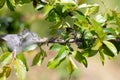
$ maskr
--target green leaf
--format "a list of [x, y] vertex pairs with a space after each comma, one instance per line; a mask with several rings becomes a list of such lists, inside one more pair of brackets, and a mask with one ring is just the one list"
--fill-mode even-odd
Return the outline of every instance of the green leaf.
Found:
[[119, 27], [120, 25], [120, 19], [117, 12], [116, 11], [112, 11], [112, 13], [116, 21], [116, 23]]
[[52, 69], [57, 67], [66, 57], [69, 53], [71, 51], [67, 50], [66, 46], [62, 46], [58, 53], [54, 58], [49, 61], [47, 66], [49, 67], [47, 68], [52, 68]]
[[103, 39], [105, 35], [102, 28], [99, 23], [98, 23], [94, 20], [93, 19], [89, 19], [92, 25], [94, 30], [97, 34], [98, 38]]
[[40, 47], [40, 52], [36, 54], [33, 60], [32, 65], [32, 66], [36, 65], [40, 65], [39, 66], [43, 63], [45, 57], [47, 56], [45, 51]]
[[26, 68], [26, 72], [27, 71], [29, 70], [26, 59], [24, 55], [25, 54], [18, 54], [17, 57], [19, 59], [22, 61]]
[[0, 8], [2, 8], [4, 6], [5, 2], [5, 0], [0, 0]]
[[14, 0], [5, 0], [7, 1], [7, 5], [10, 10], [13, 11], [14, 11], [15, 7], [15, 3]]
[[96, 39], [96, 40], [93, 44], [92, 50], [99, 50], [102, 45], [102, 42], [98, 39]]
[[34, 58], [32, 64], [32, 66], [37, 65], [38, 61], [39, 62], [41, 55], [41, 53], [37, 53]]
[[0, 80], [6, 80], [7, 79], [5, 75], [4, 75], [0, 77]]
[[110, 49], [106, 46], [104, 45], [100, 48], [102, 49], [102, 53], [108, 56], [109, 59], [112, 59], [115, 55], [110, 51], [112, 50], [108, 50]]
[[64, 58], [60, 60], [56, 59], [52, 59], [48, 62], [47, 67], [51, 69], [53, 69], [59, 66], [61, 62], [64, 62], [62, 61], [66, 58]]
[[57, 51], [59, 51], [62, 46], [59, 44], [53, 44], [50, 48], [50, 50]]
[[83, 51], [81, 51], [81, 55], [85, 57], [91, 57], [97, 54], [98, 51], [96, 50], [87, 49]]
[[60, 60], [64, 58], [68, 55], [70, 51], [68, 50], [66, 50], [66, 46], [62, 46], [57, 55], [55, 58], [56, 59]]
[[26, 80], [26, 68], [22, 61], [16, 58], [16, 60], [14, 62], [14, 68], [16, 72], [16, 74], [20, 80]]
[[3, 77], [6, 78], [10, 76], [11, 71], [11, 67], [8, 65], [7, 65], [2, 68], [1, 69], [0, 76], [0, 80], [2, 80]]
[[117, 56], [117, 50], [115, 46], [113, 46], [115, 45], [108, 41], [103, 41], [103, 42], [110, 51], [116, 56]]
[[86, 58], [78, 51], [74, 51], [73, 54], [74, 58], [79, 62], [83, 64], [84, 64], [85, 67], [89, 66], [88, 65]]
[[15, 4], [23, 4], [31, 2], [31, 0], [15, 0]]
[[11, 71], [11, 67], [7, 65], [3, 67], [3, 73], [5, 74], [6, 78], [10, 76]]
[[105, 58], [104, 55], [104, 49], [101, 48], [99, 51], [100, 55], [100, 59], [103, 65], [104, 65]]
[[12, 54], [10, 52], [6, 52], [2, 54], [1, 54], [0, 58], [1, 64], [0, 62], [1, 66], [1, 67], [5, 66], [5, 65], [10, 63], [12, 59]]
[[46, 16], [53, 8], [53, 6], [51, 5], [45, 5], [44, 8], [44, 16]]
[[77, 69], [77, 67], [75, 63], [72, 59], [73, 58], [69, 57], [67, 65], [67, 69], [70, 75], [72, 74], [75, 69], [76, 67]]
[[85, 14], [87, 16], [91, 15], [92, 14], [96, 14], [99, 10], [99, 6], [95, 6], [93, 7], [87, 8]]
[[100, 14], [99, 13], [96, 17], [96, 21], [100, 23], [105, 23], [105, 22], [107, 19], [103, 16]]
[[86, 0], [77, 0], [78, 5], [79, 5], [83, 4]]

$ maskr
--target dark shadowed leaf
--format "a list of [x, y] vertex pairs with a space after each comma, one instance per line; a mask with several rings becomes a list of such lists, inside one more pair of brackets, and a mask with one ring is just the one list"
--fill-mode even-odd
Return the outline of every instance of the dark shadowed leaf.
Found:
[[7, 5], [10, 10], [13, 11], [14, 11], [15, 7], [15, 3], [14, 0], [5, 0], [7, 1]]
[[6, 0], [0, 0], [0, 7], [1, 9], [4, 5]]
[[110, 49], [106, 46], [104, 45], [100, 48], [102, 48], [102, 53], [103, 53], [108, 56], [109, 59], [112, 59], [115, 55], [110, 51], [112, 50], [108, 50]]
[[108, 41], [103, 41], [103, 42], [110, 51], [116, 56], [117, 56], [117, 50], [115, 46], [113, 46], [115, 45]]
[[78, 51], [74, 51], [73, 54], [75, 59], [79, 62], [83, 64], [84, 64], [85, 67], [89, 66], [88, 65], [86, 58]]
[[0, 80], [5, 80], [1, 78], [6, 78], [10, 76], [11, 71], [11, 67], [8, 65], [4, 66], [4, 67], [0, 69], [1, 70], [0, 73]]
[[37, 53], [34, 58], [32, 64], [32, 66], [37, 65], [37, 63], [38, 63], [40, 59], [41, 53]]

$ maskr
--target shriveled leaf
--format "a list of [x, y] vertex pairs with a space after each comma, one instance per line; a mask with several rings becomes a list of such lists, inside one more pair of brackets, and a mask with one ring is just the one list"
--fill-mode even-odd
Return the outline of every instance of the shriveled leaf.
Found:
[[113, 46], [115, 45], [108, 41], [103, 41], [103, 42], [110, 51], [116, 56], [117, 54], [117, 50], [115, 46]]
[[17, 58], [14, 62], [14, 68], [16, 72], [16, 74], [20, 80], [26, 80], [26, 68], [22, 61], [18, 59]]
[[73, 54], [75, 59], [79, 62], [83, 64], [84, 64], [85, 67], [89, 66], [88, 65], [86, 58], [78, 51], [74, 51]]
[[4, 5], [6, 0], [0, 0], [0, 7], [1, 9]]
[[27, 70], [28, 72], [29, 68], [27, 64], [26, 58], [25, 58], [24, 54], [18, 54], [17, 57], [19, 59], [22, 61], [26, 68], [26, 72]]
[[0, 62], [1, 67], [6, 66], [4, 65], [9, 64], [12, 59], [12, 54], [10, 52], [6, 52], [2, 54], [1, 54], [0, 58], [1, 64]]

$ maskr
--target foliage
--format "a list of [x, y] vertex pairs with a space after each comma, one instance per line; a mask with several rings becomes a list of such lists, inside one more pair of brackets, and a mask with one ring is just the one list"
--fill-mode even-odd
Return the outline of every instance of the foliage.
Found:
[[[41, 11], [44, 13], [45, 19], [46, 20], [54, 24], [50, 26], [49, 25], [50, 33], [54, 39], [60, 39], [64, 40], [64, 43], [59, 42], [57, 43], [53, 43], [50, 48], [50, 50], [53, 50], [58, 52], [58, 54], [48, 62], [48, 68], [54, 69], [55, 68], [59, 66], [62, 62], [66, 60], [67, 62], [67, 69], [70, 75], [72, 74], [76, 67], [75, 60], [82, 64], [86, 67], [88, 66], [87, 59], [89, 57], [95, 56], [95, 55], [99, 53], [102, 64], [104, 64], [105, 56], [106, 55], [110, 59], [118, 55], [120, 48], [119, 50], [120, 36], [120, 13], [116, 12], [115, 10], [111, 10], [107, 9], [105, 13], [99, 13], [99, 5], [97, 4], [87, 4], [86, 5], [85, 0], [36, 0], [1, 0], [0, 3], [0, 7], [1, 9], [4, 5], [6, 3], [8, 7], [11, 11], [15, 11], [16, 8], [15, 8], [18, 4], [21, 5], [32, 2], [34, 7], [39, 11]], [[23, 55], [21, 57], [17, 57], [17, 58], [14, 63], [14, 67], [18, 76], [20, 80], [25, 80], [25, 74], [28, 69], [27, 65], [26, 60]], [[0, 58], [2, 67], [2, 71], [0, 74], [1, 78], [3, 78], [8, 77], [10, 72], [9, 67], [5, 66], [10, 62], [11, 58], [9, 53], [3, 53], [5, 54], [1, 54]], [[37, 65], [41, 65], [46, 55], [45, 51], [40, 47], [40, 52], [37, 54], [35, 56], [32, 63], [32, 66]], [[0, 23], [3, 27], [0, 26], [0, 29], [5, 28], [4, 24]], [[76, 44], [77, 48], [78, 49], [73, 48]], [[73, 42], [70, 42], [71, 39], [73, 39]], [[17, 26], [20, 26], [19, 22]], [[5, 20], [6, 24], [7, 20]], [[57, 35], [57, 37], [55, 36], [53, 35]], [[49, 44], [49, 43], [50, 42], [46, 43]]]

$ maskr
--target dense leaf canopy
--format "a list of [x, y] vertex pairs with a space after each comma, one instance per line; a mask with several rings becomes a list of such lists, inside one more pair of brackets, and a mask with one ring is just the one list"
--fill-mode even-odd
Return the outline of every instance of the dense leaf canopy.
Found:
[[[49, 49], [58, 52], [56, 56], [49, 61], [47, 67], [53, 69], [59, 66], [62, 62], [66, 60], [67, 62], [67, 69], [70, 75], [72, 74], [72, 73], [77, 67], [74, 61], [78, 61], [78, 62], [83, 64], [86, 68], [88, 66], [87, 59], [89, 57], [95, 56], [95, 55], [99, 53], [102, 64], [104, 64], [105, 56], [105, 55], [110, 59], [118, 55], [120, 48], [120, 15], [117, 11], [106, 8], [105, 9], [106, 12], [102, 13], [99, 12], [99, 4], [89, 4], [85, 3], [85, 0], [34, 0], [0, 0], [0, 8], [2, 8], [6, 4], [8, 8], [12, 11], [16, 11], [16, 6], [21, 5], [27, 4], [28, 3], [32, 3], [34, 8], [42, 13], [46, 20], [54, 24], [49, 26], [51, 36], [53, 37], [50, 38], [42, 44], [39, 45], [40, 49], [40, 52], [36, 54], [33, 60], [32, 65], [32, 66], [36, 65], [40, 65], [43, 63], [45, 56], [46, 58], [46, 54], [45, 50], [43, 50], [41, 46], [45, 44], [49, 45], [49, 44], [53, 43], [52, 44]], [[0, 32], [1, 34], [8, 33], [17, 33], [22, 27], [20, 26], [24, 25], [24, 28], [29, 28], [29, 24], [28, 23], [21, 20], [20, 17], [23, 16], [17, 13], [15, 14], [20, 15], [14, 18], [11, 14], [11, 17], [0, 17]], [[19, 54], [21, 55], [17, 55], [17, 57], [14, 62], [14, 68], [16, 71], [17, 75], [20, 80], [25, 80], [25, 74], [28, 69], [27, 62], [26, 64], [26, 59], [23, 54]], [[2, 72], [0, 72], [0, 77], [3, 78], [7, 78], [9, 75], [11, 71], [11, 67], [9, 63], [12, 57], [10, 53], [6, 51], [5, 53], [0, 55], [1, 66]]]

